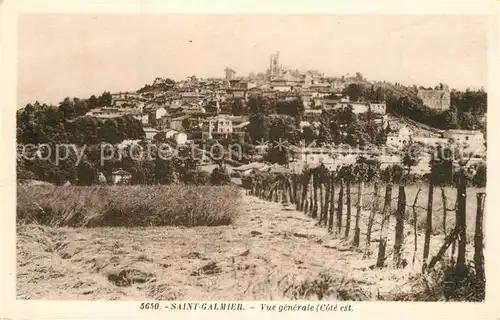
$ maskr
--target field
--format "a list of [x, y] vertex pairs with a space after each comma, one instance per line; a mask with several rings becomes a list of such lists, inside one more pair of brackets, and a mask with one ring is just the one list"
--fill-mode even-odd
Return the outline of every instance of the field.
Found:
[[[261, 200], [232, 187], [198, 189], [183, 186], [121, 187], [86, 188], [62, 187], [52, 189], [27, 187], [18, 188], [17, 271], [17, 298], [22, 299], [46, 299], [119, 300], [143, 299], [174, 300], [286, 300], [290, 299], [377, 300], [443, 300], [443, 289], [436, 280], [436, 287], [431, 294], [419, 275], [423, 244], [423, 233], [417, 232], [418, 251], [415, 264], [411, 263], [414, 247], [414, 236], [409, 225], [405, 225], [404, 257], [408, 262], [404, 269], [392, 269], [390, 256], [388, 268], [380, 269], [373, 268], [376, 257], [367, 255], [363, 250], [351, 247], [351, 238], [338, 239], [302, 212], [295, 211], [292, 206]], [[443, 242], [443, 234], [436, 232], [431, 241], [431, 257], [435, 254]], [[379, 229], [375, 223], [370, 250], [376, 253]], [[427, 199], [426, 189], [422, 189], [419, 203], [425, 208]], [[37, 211], [57, 218], [32, 218]], [[408, 204], [413, 204], [412, 187], [407, 187]], [[468, 207], [475, 212], [475, 199], [468, 200]], [[449, 196], [450, 208], [454, 206], [454, 198], [450, 189]], [[138, 227], [129, 227], [141, 221], [149, 221]], [[436, 213], [436, 226], [439, 227], [440, 216]], [[387, 248], [392, 248], [393, 241], [390, 236]], [[435, 196], [436, 208], [443, 205], [438, 205], [440, 197]], [[419, 222], [425, 214], [420, 210], [418, 216]], [[189, 213], [189, 219], [179, 217]], [[362, 243], [367, 235], [362, 232]], [[353, 194], [353, 206], [356, 198]]]

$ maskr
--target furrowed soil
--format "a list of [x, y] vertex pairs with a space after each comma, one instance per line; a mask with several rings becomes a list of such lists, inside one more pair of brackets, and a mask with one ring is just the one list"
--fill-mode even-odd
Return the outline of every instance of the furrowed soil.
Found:
[[[414, 243], [410, 225], [405, 226], [406, 241], [404, 254], [407, 264], [402, 270], [391, 267], [394, 223], [391, 219], [387, 252], [387, 268], [374, 269], [378, 245], [375, 241], [371, 243], [372, 256], [366, 257], [363, 250], [351, 247], [352, 239], [338, 239], [313, 219], [289, 206], [265, 201], [251, 196], [243, 196], [240, 214], [233, 225], [216, 227], [86, 228], [53, 228], [37, 225], [19, 225], [17, 231], [17, 299], [23, 299], [180, 300], [275, 300], [302, 299], [377, 300], [395, 289], [401, 290], [412, 276], [420, 271], [424, 234], [418, 234], [417, 262], [412, 265]], [[431, 258], [443, 243], [443, 235], [435, 235], [431, 243]], [[361, 248], [365, 247], [366, 229], [364, 220], [361, 229]], [[380, 227], [376, 223], [371, 239], [378, 240]]]

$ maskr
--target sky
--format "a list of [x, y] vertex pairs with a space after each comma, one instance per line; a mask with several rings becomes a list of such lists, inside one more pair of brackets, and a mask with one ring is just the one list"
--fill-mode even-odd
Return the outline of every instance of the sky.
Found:
[[390, 15], [268, 15], [152, 14], [65, 14], [24, 14], [18, 17], [18, 108], [35, 101], [56, 105], [67, 96], [84, 98], [107, 91], [115, 92], [139, 89], [146, 84], [151, 84], [156, 77], [167, 77], [180, 80], [192, 75], [200, 77], [224, 77], [224, 68], [231, 67], [240, 75], [267, 71], [271, 53], [279, 51], [281, 64], [294, 69], [319, 70], [329, 77], [360, 72], [370, 80], [396, 81], [410, 85], [434, 86], [441, 82], [458, 89], [487, 87], [488, 21], [485, 16], [441, 15], [414, 16]]

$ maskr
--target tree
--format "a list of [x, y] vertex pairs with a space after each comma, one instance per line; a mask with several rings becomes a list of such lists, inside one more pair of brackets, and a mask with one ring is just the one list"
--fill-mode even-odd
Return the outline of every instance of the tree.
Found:
[[276, 108], [276, 112], [279, 114], [287, 115], [293, 118], [298, 122], [300, 122], [303, 116], [305, 109], [302, 99], [298, 98], [290, 101], [281, 101], [277, 103]]
[[130, 183], [134, 185], [141, 184], [146, 184], [146, 185], [155, 183], [156, 174], [155, 169], [155, 162], [151, 160], [147, 159], [140, 159], [140, 160], [128, 162], [128, 164], [123, 164], [123, 169], [131, 173], [131, 178]]
[[105, 91], [98, 99], [98, 103], [100, 107], [111, 106], [112, 102], [112, 96], [110, 92]]
[[269, 140], [270, 121], [268, 117], [264, 114], [252, 114], [249, 123], [247, 127], [248, 132], [252, 142], [265, 141]]
[[118, 125], [118, 124], [115, 119], [106, 119], [102, 125], [99, 129], [99, 140], [101, 141], [108, 142], [113, 144], [121, 142], [123, 136]]
[[275, 115], [269, 117], [270, 122], [269, 129], [269, 134], [268, 139], [274, 144], [278, 143], [281, 141], [288, 141], [294, 143], [298, 141], [299, 135], [299, 130], [297, 125], [295, 121], [292, 117], [283, 115]]
[[411, 172], [411, 168], [417, 165], [419, 161], [420, 151], [420, 145], [416, 143], [409, 143], [403, 150], [403, 156], [401, 160], [402, 165], [406, 168], [408, 173], [410, 173]]
[[275, 101], [271, 101], [269, 98], [261, 96], [262, 95], [258, 95], [256, 96], [252, 96], [250, 97], [247, 105], [248, 105], [249, 112], [254, 115], [255, 114], [269, 114], [274, 113], [276, 109], [276, 105]]
[[77, 183], [78, 185], [87, 186], [93, 185], [98, 183], [99, 181], [99, 172], [95, 166], [89, 161], [88, 160], [84, 160], [78, 165], [76, 170], [77, 172]]
[[97, 97], [94, 95], [92, 95], [87, 101], [88, 105], [90, 108], [94, 108], [98, 106], [99, 105], [99, 101]]
[[59, 104], [59, 111], [61, 112], [63, 119], [73, 119], [75, 116], [75, 107], [74, 102], [71, 98], [67, 97]]
[[178, 182], [179, 178], [178, 173], [176, 172], [174, 164], [172, 160], [165, 157], [157, 156], [155, 160], [155, 181], [160, 184], [169, 184], [173, 183]]
[[301, 138], [306, 144], [310, 144], [314, 141], [318, 139], [318, 136], [315, 131], [311, 126], [307, 126], [302, 129]]
[[454, 169], [453, 160], [453, 151], [448, 147], [437, 146], [431, 154], [431, 159], [429, 165], [431, 169], [429, 180], [433, 185], [438, 184], [443, 185], [447, 185], [453, 183], [453, 175]]
[[366, 98], [366, 90], [364, 86], [360, 84], [356, 84], [350, 83], [342, 92], [342, 94], [349, 96], [350, 100], [353, 101], [358, 101]]
[[238, 116], [245, 113], [245, 107], [242, 99], [234, 99], [231, 104], [231, 113], [234, 115]]
[[281, 165], [285, 165], [289, 163], [290, 155], [290, 153], [287, 147], [273, 146], [271, 146], [268, 150], [266, 154], [264, 156], [264, 161], [266, 161], [272, 163], [276, 163]]

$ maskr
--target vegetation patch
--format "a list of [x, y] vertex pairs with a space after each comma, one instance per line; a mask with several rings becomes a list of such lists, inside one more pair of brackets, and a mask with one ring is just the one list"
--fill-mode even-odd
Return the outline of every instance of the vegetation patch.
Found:
[[17, 218], [19, 223], [36, 223], [53, 226], [88, 227], [111, 226], [136, 227], [155, 226], [206, 226], [227, 225], [232, 223], [237, 214], [239, 191], [235, 186], [188, 186], [179, 184], [164, 186], [160, 185], [140, 186], [99, 186], [85, 187], [67, 186], [63, 187], [53, 186], [39, 186], [19, 185], [17, 191]]

